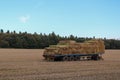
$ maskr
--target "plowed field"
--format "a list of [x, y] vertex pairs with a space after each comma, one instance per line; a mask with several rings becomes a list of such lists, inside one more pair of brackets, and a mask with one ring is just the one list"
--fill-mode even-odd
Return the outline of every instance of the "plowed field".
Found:
[[104, 60], [98, 61], [80, 61], [62, 62], [52, 62], [44, 61], [42, 56], [43, 52], [43, 50], [37, 49], [0, 49], [0, 80], [120, 80], [120, 50], [106, 50], [105, 54], [103, 56]]

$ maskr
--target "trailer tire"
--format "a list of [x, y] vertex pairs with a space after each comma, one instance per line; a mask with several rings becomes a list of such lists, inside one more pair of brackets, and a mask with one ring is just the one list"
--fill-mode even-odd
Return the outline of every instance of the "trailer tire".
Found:
[[54, 61], [54, 57], [52, 57], [48, 59], [50, 60], [48, 61]]
[[69, 57], [68, 56], [64, 56], [62, 60], [65, 61], [69, 61]]
[[70, 56], [69, 59], [69, 61], [74, 61], [75, 59], [75, 57], [74, 56]]
[[92, 60], [100, 60], [100, 57], [97, 55], [93, 55], [92, 58]]
[[85, 60], [85, 56], [81, 56], [80, 59], [81, 61]]
[[74, 56], [74, 61], [79, 61], [80, 59], [80, 57], [78, 56]]
[[87, 56], [87, 60], [91, 60], [91, 56]]

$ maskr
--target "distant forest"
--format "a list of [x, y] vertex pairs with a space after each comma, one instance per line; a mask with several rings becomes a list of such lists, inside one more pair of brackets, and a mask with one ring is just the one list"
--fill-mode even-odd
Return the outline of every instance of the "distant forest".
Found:
[[[42, 49], [49, 46], [49, 45], [53, 45], [57, 44], [60, 40], [75, 40], [77, 42], [83, 42], [87, 40], [90, 40], [96, 37], [91, 38], [85, 37], [79, 37], [71, 35], [69, 36], [63, 36], [57, 35], [53, 32], [49, 34], [44, 34], [40, 33], [40, 34], [35, 33], [33, 34], [25, 32], [22, 32], [16, 33], [16, 31], [14, 31], [10, 32], [9, 30], [5, 32], [4, 31], [2, 28], [0, 31], [0, 48], [18, 48], [33, 49]], [[109, 39], [103, 38], [105, 39], [101, 39], [104, 40], [105, 48], [108, 49], [120, 49], [120, 40], [113, 39]]]

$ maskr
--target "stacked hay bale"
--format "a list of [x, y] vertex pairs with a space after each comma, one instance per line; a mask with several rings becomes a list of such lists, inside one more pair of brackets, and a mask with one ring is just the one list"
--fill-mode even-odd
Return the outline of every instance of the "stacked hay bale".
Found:
[[58, 45], [66, 45], [75, 44], [76, 42], [72, 40], [62, 40], [64, 41], [59, 41]]
[[[87, 43], [91, 44], [91, 47], [95, 48], [95, 53], [104, 53], [105, 48], [104, 43], [102, 40], [92, 40], [87, 42]], [[91, 50], [92, 50], [92, 49], [91, 48]]]
[[104, 43], [102, 40], [94, 40], [86, 41], [83, 43], [76, 43], [75, 41], [69, 40], [64, 40], [66, 41], [61, 41], [56, 45], [50, 45], [49, 49], [48, 47], [45, 53], [50, 54], [84, 54], [99, 53], [104, 53], [105, 48]]
[[[59, 47], [59, 52], [61, 52], [61, 54], [71, 54], [74, 49], [69, 45], [71, 45], [77, 43], [75, 41], [71, 40], [63, 40], [65, 41], [61, 41], [57, 44]], [[62, 47], [59, 46], [66, 46], [62, 48]]]
[[103, 53], [105, 52], [105, 46], [103, 41], [101, 40], [99, 40], [100, 51]]

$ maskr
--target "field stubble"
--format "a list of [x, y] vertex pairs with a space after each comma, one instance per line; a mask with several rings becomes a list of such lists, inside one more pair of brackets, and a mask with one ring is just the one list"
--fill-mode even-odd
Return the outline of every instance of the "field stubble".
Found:
[[52, 62], [44, 61], [42, 55], [44, 50], [36, 49], [0, 49], [0, 80], [120, 80], [120, 50], [106, 50], [105, 54], [103, 56], [104, 60], [102, 61], [81, 61], [63, 62]]

